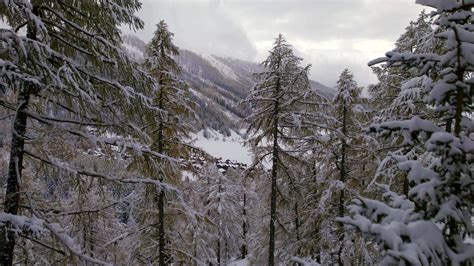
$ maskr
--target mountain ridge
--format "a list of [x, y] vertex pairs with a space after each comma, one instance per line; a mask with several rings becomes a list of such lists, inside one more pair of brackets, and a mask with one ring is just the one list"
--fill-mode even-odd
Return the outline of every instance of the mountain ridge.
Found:
[[[191, 99], [196, 102], [199, 107], [195, 111], [201, 121], [193, 121], [198, 130], [205, 130], [208, 128], [216, 130], [227, 136], [231, 135], [232, 131], [240, 132], [243, 126], [242, 120], [250, 114], [250, 106], [241, 103], [246, 97], [254, 85], [254, 82], [252, 77], [253, 73], [261, 71], [262, 68], [260, 64], [239, 59], [227, 57], [205, 54], [199, 54], [186, 49], [180, 49], [180, 54], [176, 58], [177, 63], [181, 66], [182, 70], [178, 76], [190, 85]], [[124, 43], [124, 47], [135, 60], [143, 62], [147, 44], [137, 37], [132, 35], [126, 35], [123, 37]], [[329, 99], [335, 95], [335, 90], [316, 81], [310, 80], [311, 86], [323, 96]]]

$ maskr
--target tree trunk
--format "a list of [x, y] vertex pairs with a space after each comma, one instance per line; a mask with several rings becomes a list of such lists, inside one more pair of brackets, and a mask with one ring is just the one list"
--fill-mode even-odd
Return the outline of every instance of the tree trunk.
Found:
[[[274, 259], [275, 249], [275, 229], [276, 215], [277, 183], [277, 178], [278, 156], [278, 122], [279, 101], [276, 99], [274, 107], [273, 135], [272, 165], [271, 178], [271, 195], [270, 218], [270, 227], [269, 252], [268, 265], [271, 266], [275, 265]], [[279, 93], [280, 86], [280, 82], [281, 81], [277, 80], [276, 93]]]
[[197, 230], [196, 226], [193, 227], [194, 229], [192, 233], [191, 231], [192, 235], [193, 251], [193, 257], [191, 260], [192, 260], [194, 266], [197, 266], [198, 264], [197, 260], [193, 258], [196, 258], [197, 258], [197, 242], [195, 238], [195, 233]]
[[[248, 252], [247, 249], [247, 216], [246, 203], [247, 205], [246, 198], [246, 191], [244, 191], [243, 198], [243, 222], [242, 226], [243, 240], [243, 244], [241, 250], [241, 258], [244, 259], [246, 258]], [[244, 188], [245, 190], [245, 185]]]
[[[158, 202], [159, 215], [158, 218], [158, 233], [159, 237], [158, 241], [159, 247], [159, 265], [166, 265], [165, 258], [166, 258], [165, 249], [165, 240], [164, 217], [164, 210], [165, 192], [162, 186], [159, 191]], [[164, 122], [161, 117], [158, 130], [158, 153], [162, 154], [164, 150], [163, 127]], [[159, 98], [159, 108], [163, 110], [163, 93], [160, 89]], [[164, 177], [161, 173], [159, 176], [159, 181], [162, 182], [164, 181]], [[160, 79], [160, 86], [162, 85], [161, 78]]]
[[[23, 84], [20, 92], [17, 98], [17, 107], [12, 130], [12, 138], [8, 170], [7, 185], [4, 204], [4, 212], [10, 214], [17, 215], [19, 207], [19, 190], [20, 192], [19, 182], [22, 178], [24, 151], [27, 123], [27, 116], [26, 112], [30, 101], [30, 97], [35, 89], [32, 84]], [[15, 234], [10, 230], [11, 224], [7, 223], [2, 227], [0, 229], [0, 265], [12, 265], [13, 263], [15, 243]], [[36, 39], [37, 32], [35, 26], [31, 24], [28, 24], [27, 31], [27, 37], [31, 39]], [[32, 14], [38, 15], [38, 6], [33, 2]]]
[[[300, 240], [300, 232], [299, 234], [300, 227], [300, 223], [298, 207], [298, 202], [295, 202], [294, 207], [295, 220], [294, 218], [295, 227], [296, 241], [299, 242]], [[296, 255], [300, 256], [301, 245], [296, 251]], [[299, 266], [303, 264], [300, 263], [294, 263]]]
[[[319, 234], [320, 230], [319, 227], [319, 222], [316, 222], [315, 231], [314, 237], [318, 239], [318, 241], [316, 242], [318, 246], [315, 246], [315, 250], [314, 254], [316, 254], [316, 258], [315, 258], [317, 263], [321, 263], [320, 247], [319, 246], [320, 245], [319, 238], [320, 240]], [[317, 166], [317, 162], [316, 160], [313, 164], [313, 182], [316, 183], [317, 183], [317, 169], [316, 164]], [[314, 193], [314, 195], [318, 195], [319, 191], [316, 189]], [[312, 152], [315, 153], [315, 151]]]
[[[221, 220], [222, 221], [221, 213], [217, 212], [218, 217], [219, 215], [218, 222], [218, 233], [217, 252], [217, 261], [219, 266], [221, 266], [222, 259], [221, 261], [222, 254], [221, 251], [222, 229], [221, 230], [222, 226]], [[221, 198], [220, 196], [222, 192], [222, 181], [221, 176], [219, 176], [218, 183], [218, 195], [219, 193], [218, 202], [218, 210], [221, 206], [220, 207], [221, 202]]]
[[[7, 186], [4, 207], [4, 212], [10, 214], [17, 215], [19, 207], [19, 182], [22, 177], [24, 150], [24, 144], [27, 121], [27, 114], [24, 112], [27, 110], [30, 99], [30, 90], [27, 88], [23, 88], [17, 98], [18, 104], [17, 112], [14, 120], [12, 132], [12, 143], [11, 147], [7, 181]], [[15, 245], [15, 234], [9, 230], [11, 225], [7, 222], [0, 231], [0, 265], [12, 265]]]
[[221, 234], [219, 233], [217, 245], [217, 265], [220, 266], [221, 266]]
[[[454, 130], [455, 136], [459, 137], [461, 132], [462, 113], [463, 111], [464, 103], [463, 101], [465, 96], [464, 91], [462, 87], [457, 86], [456, 97], [455, 115], [454, 120]], [[462, 50], [460, 37], [457, 28], [453, 28], [457, 43], [456, 54], [458, 68], [456, 73], [458, 81], [464, 82], [465, 69], [461, 68], [462, 62], [462, 57], [463, 57], [461, 52]], [[471, 8], [465, 5], [463, 9], [468, 10]], [[472, 90], [473, 85], [471, 85]]]
[[451, 117], [450, 119], [449, 117], [446, 122], [446, 131], [450, 133], [451, 133], [452, 121]]
[[[463, 101], [464, 97], [464, 93], [463, 88], [458, 88], [456, 94], [456, 100], [455, 119], [454, 132], [457, 137], [459, 137], [461, 132], [461, 130], [462, 114], [464, 105]], [[460, 80], [462, 81], [463, 79], [462, 75], [465, 73], [463, 71], [462, 74], [458, 74], [458, 76], [461, 76]]]
[[[162, 187], [160, 190], [158, 202], [159, 208], [159, 238], [159, 265], [166, 265], [165, 260], [166, 255], [165, 252], [165, 240], [164, 219], [164, 201], [165, 193]], [[160, 178], [160, 181], [163, 181], [163, 178]]]
[[294, 223], [295, 221], [295, 228], [296, 236], [296, 240], [299, 241], [300, 239], [299, 229], [300, 225], [299, 215], [298, 208], [298, 202], [296, 202], [294, 206], [295, 218]]
[[[347, 131], [346, 126], [347, 128], [346, 122], [347, 108], [344, 102], [342, 120], [342, 131], [343, 137], [341, 145], [341, 153], [340, 176], [340, 181], [345, 185], [346, 177], [346, 137]], [[338, 254], [338, 261], [339, 265], [343, 265], [342, 259], [341, 255], [342, 255], [344, 236], [343, 228], [343, 224], [341, 222], [339, 225], [339, 236], [340, 246]], [[340, 191], [339, 206], [339, 217], [343, 217], [345, 212], [345, 203], [344, 205], [345, 197], [345, 187]]]

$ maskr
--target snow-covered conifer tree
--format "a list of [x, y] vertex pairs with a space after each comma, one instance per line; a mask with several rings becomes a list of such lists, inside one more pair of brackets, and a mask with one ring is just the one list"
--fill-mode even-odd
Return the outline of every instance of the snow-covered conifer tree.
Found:
[[[377, 122], [386, 121], [392, 117], [407, 117], [415, 114], [419, 115], [423, 112], [427, 112], [422, 101], [423, 93], [417, 90], [418, 86], [401, 88], [401, 85], [406, 81], [418, 75], [417, 70], [401, 67], [388, 67], [385, 64], [381, 66], [373, 66], [372, 69], [377, 76], [379, 81], [374, 85], [369, 86], [369, 91], [372, 97], [372, 102], [373, 106], [378, 112], [377, 116], [374, 118]], [[405, 28], [405, 32], [396, 40], [394, 51], [401, 53], [415, 53], [417, 54], [431, 52], [439, 52], [442, 47], [442, 41], [434, 37], [435, 32], [432, 20], [426, 12], [422, 11], [416, 21], [411, 21], [409, 25]]]
[[[415, 115], [426, 118], [431, 117], [435, 118], [436, 116], [431, 108], [427, 107], [423, 100], [427, 92], [420, 87], [423, 78], [411, 79], [418, 76], [417, 69], [385, 64], [380, 66], [372, 66], [373, 71], [377, 76], [379, 81], [374, 85], [370, 85], [368, 89], [371, 96], [371, 107], [375, 109], [374, 123], [378, 123], [395, 119], [408, 119]], [[394, 51], [401, 53], [412, 53], [416, 54], [431, 53], [438, 53], [443, 51], [443, 40], [434, 37], [439, 30], [434, 28], [433, 19], [423, 10], [417, 20], [413, 21], [406, 27], [405, 32], [396, 40]], [[406, 194], [408, 189], [408, 180], [402, 176], [396, 174], [395, 166], [396, 162], [385, 156], [390, 152], [403, 152], [408, 156], [412, 158], [416, 158], [425, 151], [423, 145], [414, 146], [408, 151], [401, 151], [396, 148], [401, 141], [399, 137], [391, 139], [378, 139], [377, 142], [378, 147], [375, 154], [376, 160], [383, 160], [379, 167], [380, 171], [371, 184], [376, 181], [391, 183], [398, 186], [398, 189], [392, 186], [393, 191], [400, 191]], [[404, 83], [409, 80], [413, 81]]]
[[214, 162], [207, 162], [195, 172], [196, 179], [188, 182], [184, 190], [189, 203], [199, 213], [197, 221], [191, 223], [181, 218], [175, 225], [173, 235], [179, 243], [175, 244], [173, 248], [179, 250], [182, 255], [179, 261], [196, 264], [206, 264], [227, 265], [231, 260], [240, 257], [241, 247], [244, 242], [242, 230], [242, 226], [244, 217], [242, 214], [242, 202], [240, 197], [243, 188], [241, 183], [242, 173], [242, 169], [233, 169], [230, 167], [224, 173], [217, 168]]
[[[172, 158], [187, 157], [188, 149], [184, 139], [189, 139], [189, 133], [193, 130], [186, 121], [193, 114], [192, 105], [189, 99], [187, 84], [177, 78], [180, 68], [174, 59], [179, 53], [178, 49], [172, 42], [173, 34], [168, 29], [168, 25], [162, 20], [157, 24], [157, 28], [147, 50], [144, 66], [151, 76], [155, 78], [160, 88], [154, 96], [154, 105], [160, 110], [158, 114], [152, 110], [142, 112], [145, 131], [151, 137], [150, 148], [158, 153]], [[175, 244], [166, 234], [170, 226], [164, 223], [170, 223], [171, 219], [165, 219], [166, 211], [166, 205], [173, 201], [174, 195], [166, 195], [166, 190], [157, 190], [152, 185], [147, 192], [148, 197], [141, 205], [145, 221], [155, 218], [148, 215], [150, 209], [157, 209], [157, 220], [158, 256], [157, 261], [161, 266], [171, 262], [165, 246], [167, 242]], [[181, 180], [181, 172], [178, 165], [167, 159], [154, 159], [153, 156], [144, 155], [145, 159], [139, 158], [130, 166], [135, 169], [139, 169], [147, 175], [159, 181], [177, 185]], [[152, 247], [157, 242], [153, 239], [144, 249], [149, 250], [156, 250]], [[179, 208], [179, 202], [175, 202], [175, 207]], [[154, 207], [148, 203], [155, 203]], [[154, 257], [151, 253], [147, 255]], [[154, 263], [153, 259], [150, 263]]]
[[474, 48], [472, 41], [474, 37], [473, 14], [472, 9], [474, 4], [463, 1], [448, 0], [444, 1], [428, 0], [417, 0], [418, 3], [436, 8], [436, 22], [440, 30], [435, 36], [445, 41], [444, 52], [439, 54], [431, 53], [421, 54], [388, 52], [384, 58], [374, 60], [370, 64], [385, 62], [390, 66], [401, 65], [418, 69], [420, 75], [407, 83], [422, 79], [420, 88], [427, 92], [423, 101], [437, 113], [441, 120], [416, 116], [402, 120], [395, 120], [372, 125], [369, 130], [383, 137], [403, 137], [402, 147], [410, 147], [422, 144], [426, 150], [421, 156], [410, 158], [402, 153], [388, 154], [397, 162], [398, 173], [405, 174], [409, 183], [407, 195], [399, 195], [388, 186], [381, 186], [384, 192], [384, 202], [361, 197], [350, 207], [351, 217], [345, 217], [342, 221], [355, 227], [370, 239], [378, 243], [383, 251], [381, 264], [426, 265], [435, 264], [468, 265], [474, 262], [474, 246], [467, 241], [473, 234], [472, 220], [474, 203], [473, 169], [474, 147], [472, 113], [472, 106], [474, 59]]
[[285, 188], [286, 192], [295, 188], [290, 188], [292, 180], [296, 178], [286, 163], [291, 159], [297, 159], [292, 152], [291, 146], [295, 141], [294, 137], [295, 133], [302, 125], [302, 121], [307, 119], [307, 114], [301, 109], [311, 92], [308, 76], [309, 66], [301, 67], [300, 63], [302, 59], [294, 55], [292, 48], [280, 33], [276, 40], [269, 56], [262, 64], [264, 71], [255, 74], [256, 84], [246, 100], [253, 108], [252, 114], [244, 120], [249, 124], [247, 133], [249, 137], [247, 143], [252, 149], [255, 154], [254, 162], [250, 170], [267, 159], [271, 158], [270, 193], [270, 206], [268, 260], [267, 265], [275, 265], [275, 245], [277, 224], [279, 223], [277, 215], [278, 190]]
[[[132, 61], [122, 49], [119, 26], [127, 25], [134, 29], [142, 28], [143, 22], [134, 15], [141, 6], [139, 1], [65, 1], [55, 2], [15, 0], [0, 3], [0, 15], [7, 25], [0, 33], [1, 61], [0, 90], [17, 96], [14, 102], [1, 98], [1, 106], [12, 111], [13, 119], [7, 185], [3, 212], [1, 213], [0, 260], [2, 264], [9, 265], [15, 261], [15, 246], [18, 236], [27, 238], [33, 246], [32, 252], [51, 251], [59, 257], [46, 256], [31, 262], [52, 263], [70, 260], [72, 255], [82, 262], [103, 263], [100, 258], [111, 259], [106, 255], [98, 255], [106, 249], [86, 248], [87, 255], [82, 251], [85, 241], [64, 218], [68, 211], [62, 209], [51, 211], [48, 206], [69, 207], [54, 204], [55, 197], [45, 197], [42, 184], [55, 180], [60, 184], [72, 184], [62, 197], [73, 200], [72, 194], [88, 199], [87, 194], [78, 195], [86, 183], [94, 187], [95, 191], [108, 190], [107, 194], [115, 194], [114, 184], [134, 184], [147, 183], [156, 185], [160, 189], [166, 188], [159, 181], [148, 178], [139, 178], [139, 172], [119, 175], [102, 167], [95, 168], [83, 163], [79, 158], [90, 156], [89, 152], [111, 154], [110, 159], [115, 161], [114, 157], [129, 158], [144, 155], [160, 158], [165, 158], [147, 145], [150, 137], [136, 122], [141, 121], [143, 110], [159, 111], [150, 96], [158, 91], [158, 84]], [[102, 239], [93, 243], [102, 243], [116, 237], [109, 234], [101, 234]], [[54, 176], [49, 177], [45, 174], [51, 172]], [[121, 160], [122, 164], [127, 164], [127, 160]], [[109, 204], [106, 199], [104, 208]], [[89, 181], [81, 183], [84, 178]]]
[[350, 199], [360, 195], [368, 182], [366, 177], [373, 168], [368, 155], [368, 142], [362, 131], [368, 120], [367, 101], [361, 97], [361, 89], [357, 85], [351, 72], [346, 69], [341, 74], [337, 84], [337, 92], [330, 105], [325, 106], [318, 122], [318, 127], [315, 126], [315, 133], [320, 135], [312, 147], [312, 154], [307, 158], [315, 163], [310, 174], [305, 183], [306, 189], [304, 213], [306, 213], [304, 228], [304, 238], [308, 246], [303, 247], [313, 252], [305, 254], [322, 263], [347, 263], [349, 259], [355, 261], [356, 259], [354, 252], [363, 252], [365, 247], [351, 245], [350, 241], [355, 239], [344, 231], [342, 225], [336, 222], [336, 217], [344, 216], [346, 212], [346, 206]]
[[239, 193], [241, 190], [238, 180], [231, 180], [227, 174], [218, 173], [217, 175], [208, 177], [210, 182], [208, 186], [208, 193], [206, 209], [209, 217], [216, 229], [216, 242], [215, 240], [216, 259], [217, 265], [227, 265], [230, 259], [238, 257], [242, 236], [241, 234], [242, 230], [241, 228], [242, 224], [241, 219], [243, 218], [240, 206]]
[[[338, 183], [335, 187], [339, 195], [337, 202], [337, 216], [342, 217], [346, 214], [346, 202], [355, 194], [357, 195], [361, 187], [361, 179], [364, 175], [360, 175], [364, 170], [364, 147], [360, 144], [364, 140], [360, 137], [363, 126], [359, 118], [364, 112], [364, 108], [361, 104], [361, 89], [354, 80], [352, 73], [346, 68], [341, 74], [337, 83], [337, 92], [333, 101], [335, 105], [336, 131], [332, 131], [332, 138], [331, 142], [336, 146], [332, 152], [335, 157], [335, 167], [337, 174]], [[347, 249], [352, 249], [355, 247], [345, 245], [346, 240], [344, 231], [341, 225], [338, 225], [337, 238], [339, 243], [338, 258], [339, 265], [343, 265], [343, 252], [348, 252]]]

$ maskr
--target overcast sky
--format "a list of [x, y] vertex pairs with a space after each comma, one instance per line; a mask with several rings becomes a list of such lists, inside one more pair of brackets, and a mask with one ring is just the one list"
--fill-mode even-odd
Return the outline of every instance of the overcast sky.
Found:
[[330, 86], [334, 86], [340, 73], [345, 68], [349, 68], [360, 85], [365, 86], [376, 80], [366, 63], [372, 59], [383, 56], [385, 52], [392, 49], [394, 42], [411, 20], [415, 20], [423, 8], [415, 4], [415, 0], [143, 0], [143, 7], [138, 15], [145, 21], [145, 29], [135, 34], [147, 42], [151, 39], [156, 24], [162, 19], [167, 22], [171, 31], [175, 33], [175, 42], [179, 47], [202, 53], [233, 57], [260, 63], [267, 55], [272, 46], [275, 37], [280, 33], [284, 34], [288, 42], [295, 48], [296, 54], [304, 58], [306, 63], [312, 64], [311, 78]]

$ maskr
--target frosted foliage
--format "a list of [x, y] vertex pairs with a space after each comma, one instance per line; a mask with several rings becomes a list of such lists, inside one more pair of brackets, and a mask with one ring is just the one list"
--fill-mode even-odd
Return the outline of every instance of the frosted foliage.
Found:
[[[247, 138], [246, 143], [257, 156], [255, 162], [259, 163], [265, 158], [270, 156], [273, 144], [272, 140], [276, 136], [278, 140], [278, 149], [282, 152], [292, 156], [307, 149], [305, 141], [311, 142], [320, 138], [321, 134], [316, 133], [319, 129], [328, 127], [324, 123], [318, 124], [325, 115], [318, 111], [324, 100], [309, 84], [308, 75], [310, 65], [304, 67], [300, 66], [302, 59], [294, 55], [292, 48], [281, 35], [276, 39], [275, 44], [268, 57], [262, 64], [264, 70], [254, 75], [256, 83], [253, 89], [245, 100], [252, 106], [253, 112], [244, 121], [248, 123]], [[311, 130], [313, 134], [308, 134], [308, 130]]]
[[306, 144], [309, 152], [301, 153], [301, 157], [310, 163], [308, 169], [301, 168], [299, 188], [303, 197], [300, 203], [301, 223], [298, 233], [300, 239], [297, 243], [296, 249], [300, 258], [304, 259], [318, 256], [318, 262], [324, 265], [337, 263], [350, 264], [369, 264], [372, 259], [364, 254], [367, 250], [367, 245], [360, 241], [360, 237], [352, 232], [344, 230], [343, 225], [336, 221], [336, 217], [343, 216], [346, 211], [346, 207], [351, 200], [359, 195], [365, 187], [367, 173], [371, 171], [368, 147], [368, 139], [361, 131], [368, 119], [367, 103], [365, 98], [361, 97], [361, 89], [354, 80], [353, 74], [346, 68], [339, 77], [336, 95], [330, 102], [322, 101], [311, 110], [315, 115], [313, 136], [309, 137]]
[[354, 80], [353, 74], [347, 69], [345, 69], [341, 74], [338, 81], [338, 90], [336, 95], [334, 99], [335, 102], [342, 102], [342, 104], [349, 105], [355, 103], [355, 98], [357, 98], [360, 94], [361, 89], [359, 88]]
[[230, 166], [224, 174], [220, 172], [214, 163], [204, 162], [195, 172], [196, 180], [186, 184], [187, 197], [190, 203], [197, 212], [198, 219], [194, 223], [190, 223], [182, 219], [179, 220], [170, 232], [174, 249], [180, 250], [179, 257], [184, 254], [185, 261], [190, 264], [196, 262], [200, 265], [204, 264], [221, 262], [226, 265], [230, 262], [231, 258], [235, 258], [239, 257], [240, 247], [245, 243], [242, 234], [242, 223], [246, 217], [242, 215], [243, 207], [242, 197], [245, 192], [248, 205], [249, 195], [242, 184], [241, 173], [241, 169], [232, 169]]
[[[372, 97], [371, 102], [378, 111], [376, 115], [375, 121], [380, 122], [392, 120], [394, 116], [400, 119], [404, 119], [409, 118], [414, 115], [423, 116], [431, 116], [433, 111], [425, 106], [424, 99], [429, 91], [431, 79], [427, 76], [422, 77], [418, 77], [419, 71], [415, 68], [408, 68], [398, 65], [385, 65], [371, 67], [377, 76], [380, 82], [369, 86], [368, 90]], [[409, 53], [418, 54], [423, 54], [437, 52], [443, 50], [444, 41], [435, 37], [436, 33], [433, 29], [433, 18], [423, 10], [417, 20], [413, 21], [405, 28], [405, 32], [397, 39], [393, 51], [398, 53], [405, 54]]]
[[[460, 265], [474, 263], [474, 245], [467, 240], [474, 234], [472, 221], [474, 202], [474, 170], [472, 166], [474, 162], [472, 123], [472, 85], [468, 82], [474, 68], [472, 40], [474, 36], [473, 14], [469, 7], [462, 6], [460, 1], [417, 1], [439, 9], [435, 22], [438, 26], [435, 37], [445, 41], [444, 49], [434, 53], [388, 52], [385, 58], [377, 59], [369, 64], [385, 62], [391, 67], [403, 67], [418, 70], [418, 75], [405, 82], [399, 93], [399, 99], [409, 99], [408, 94], [416, 93], [416, 98], [422, 97], [423, 104], [435, 112], [439, 120], [427, 115], [413, 116], [415, 108], [408, 108], [401, 113], [409, 114], [405, 119], [388, 121], [370, 126], [368, 131], [382, 137], [396, 140], [402, 136], [401, 148], [396, 152], [389, 154], [389, 161], [393, 161], [397, 173], [406, 177], [408, 182], [408, 190], [404, 196], [390, 190], [389, 186], [382, 186], [384, 193], [383, 201], [359, 197], [350, 207], [351, 216], [340, 220], [355, 227], [369, 239], [376, 240], [383, 252], [382, 264], [421, 265], [441, 264]], [[409, 150], [415, 148], [419, 150], [419, 156], [411, 156]]]
[[[14, 113], [16, 121], [22, 116], [26, 116], [26, 136], [18, 136], [33, 140], [20, 147], [17, 141], [12, 141], [12, 162], [21, 156], [22, 165], [15, 166], [16, 177], [10, 174], [8, 182], [14, 184], [18, 177], [21, 194], [19, 199], [28, 211], [33, 208], [32, 202], [38, 205], [35, 212], [25, 212], [25, 216], [29, 215], [42, 219], [44, 228], [36, 242], [27, 241], [36, 261], [41, 257], [43, 264], [62, 263], [72, 257], [77, 261], [103, 264], [111, 262], [113, 258], [101, 245], [110, 241], [117, 243], [113, 249], [118, 257], [126, 253], [122, 240], [129, 241], [127, 229], [110, 209], [116, 205], [125, 206], [134, 201], [139, 202], [142, 195], [130, 193], [134, 188], [138, 190], [146, 184], [158, 191], [167, 190], [180, 204], [184, 213], [194, 216], [191, 209], [186, 208], [182, 194], [176, 186], [164, 183], [152, 176], [143, 169], [133, 170], [127, 169], [132, 159], [146, 161], [154, 166], [157, 172], [164, 171], [157, 162], [166, 162], [170, 165], [176, 165], [178, 161], [169, 156], [155, 150], [152, 144], [153, 134], [146, 129], [150, 121], [146, 118], [166, 116], [155, 103], [155, 94], [160, 90], [158, 82], [137, 63], [131, 60], [122, 46], [120, 25], [128, 26], [133, 30], [143, 28], [143, 23], [136, 15], [142, 4], [138, 1], [69, 1], [63, 2], [14, 0], [1, 2], [0, 17], [9, 26], [0, 31], [0, 92], [15, 95], [15, 100], [2, 97], [0, 103], [2, 107]], [[93, 223], [104, 225], [108, 232], [98, 232]], [[22, 220], [9, 219], [7, 227], [11, 227]], [[85, 197], [88, 191], [96, 191], [97, 197]], [[21, 230], [32, 228], [25, 219]], [[30, 192], [35, 200], [25, 201]], [[60, 251], [50, 253], [52, 245]], [[17, 191], [8, 190], [7, 194], [15, 195]], [[67, 208], [74, 208], [77, 212], [69, 213]], [[187, 135], [180, 130], [175, 136]], [[84, 210], [85, 206], [95, 207], [91, 210]], [[180, 89], [175, 95], [182, 95]], [[137, 198], [130, 201], [130, 195]], [[86, 219], [84, 213], [91, 213]]]
[[[403, 261], [417, 265], [426, 265], [430, 261], [441, 263], [448, 261], [458, 264], [466, 260], [472, 259], [473, 246], [464, 242], [464, 238], [473, 232], [471, 220], [473, 202], [469, 200], [473, 192], [472, 184], [473, 180], [472, 158], [474, 154], [473, 147], [473, 140], [463, 135], [458, 138], [429, 122], [415, 118], [410, 121], [403, 121], [389, 122], [377, 126], [376, 132], [383, 135], [390, 131], [401, 132], [405, 137], [405, 145], [413, 145], [414, 141], [425, 142], [426, 152], [433, 155], [428, 161], [407, 159], [407, 156], [393, 156], [399, 170], [405, 172], [411, 185], [407, 197], [388, 191], [388, 187], [384, 187], [386, 203], [362, 198], [351, 207], [352, 218], [343, 218], [344, 222], [354, 225], [362, 232], [372, 236], [380, 243], [389, 247], [386, 251], [385, 262]], [[454, 224], [458, 234], [447, 233], [440, 225], [448, 226]], [[426, 234], [418, 234], [421, 228], [425, 230]], [[426, 239], [427, 235], [433, 238]]]
[[[263, 129], [268, 137], [270, 132], [266, 131], [271, 127], [272, 118], [281, 120], [281, 126], [291, 128], [291, 127], [301, 125], [302, 114], [296, 104], [310, 98], [311, 92], [307, 75], [310, 66], [304, 67], [299, 66], [302, 59], [294, 56], [291, 46], [287, 44], [284, 38], [281, 36], [275, 41], [275, 45], [269, 56], [262, 64], [265, 71], [255, 74], [256, 84], [246, 101], [250, 103], [254, 109], [253, 114], [246, 119], [250, 124], [248, 132], [256, 136], [260, 135], [259, 130]], [[274, 110], [274, 105], [277, 100], [279, 104], [278, 110]], [[254, 139], [260, 141], [263, 136], [260, 136]], [[275, 116], [270, 118], [268, 115]]]
[[[274, 45], [270, 51], [268, 57], [262, 63], [262, 70], [254, 75], [255, 85], [245, 101], [251, 105], [252, 113], [244, 120], [248, 126], [246, 144], [255, 155], [252, 164], [247, 171], [250, 176], [255, 175], [250, 171], [261, 171], [260, 169], [271, 168], [268, 174], [261, 175], [258, 181], [261, 189], [268, 193], [262, 193], [261, 197], [265, 207], [268, 211], [263, 212], [261, 220], [270, 222], [269, 228], [263, 227], [255, 241], [254, 250], [255, 263], [260, 264], [272, 263], [267, 258], [275, 259], [277, 263], [290, 263], [291, 257], [303, 254], [303, 242], [301, 238], [301, 225], [304, 218], [303, 210], [304, 203], [301, 197], [307, 175], [311, 166], [307, 156], [314, 149], [314, 145], [324, 137], [322, 131], [329, 127], [327, 122], [323, 122], [325, 116], [321, 109], [330, 105], [328, 101], [311, 88], [308, 77], [310, 66], [301, 66], [302, 59], [294, 55], [293, 49], [281, 34], [275, 39]], [[269, 175], [270, 179], [264, 178]]]
[[15, 231], [20, 232], [18, 233], [25, 232], [35, 237], [39, 237], [44, 234], [45, 234], [47, 230], [44, 226], [44, 220], [38, 218], [34, 216], [32, 217], [28, 217], [20, 215], [14, 215], [6, 213], [0, 212], [0, 226], [3, 226], [7, 221], [11, 224]]

